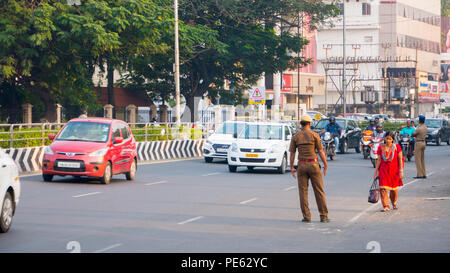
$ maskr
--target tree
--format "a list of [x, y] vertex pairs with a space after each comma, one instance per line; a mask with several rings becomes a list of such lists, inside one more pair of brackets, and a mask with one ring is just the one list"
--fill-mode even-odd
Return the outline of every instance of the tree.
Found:
[[[295, 67], [299, 64], [305, 65], [308, 59], [295, 57], [295, 53], [299, 52], [307, 42], [290, 30], [298, 25], [298, 16], [300, 12], [308, 14], [313, 26], [338, 13], [338, 10], [334, 4], [325, 4], [321, 1], [315, 1], [281, 0], [277, 1], [267, 0], [225, 0], [221, 1], [209, 0], [180, 0], [180, 19], [193, 29], [201, 27], [211, 30], [216, 34], [210, 44], [202, 43], [200, 38], [194, 44], [200, 42], [197, 47], [188, 47], [193, 43], [186, 43], [187, 47], [180, 48], [181, 92], [186, 99], [187, 105], [191, 111], [191, 120], [194, 120], [195, 112], [194, 102], [196, 97], [200, 97], [207, 93], [214, 96], [219, 93], [226, 97], [224, 87], [225, 80], [231, 83], [235, 92], [232, 96], [237, 99], [241, 98], [242, 92], [254, 84], [263, 72], [272, 73]], [[139, 77], [142, 83], [147, 81], [157, 84], [159, 79], [164, 79], [164, 89], [174, 90], [172, 69], [173, 57], [172, 52], [168, 51], [169, 55], [155, 57], [151, 56], [146, 60], [149, 65], [147, 69], [155, 69], [166, 75], [146, 74], [136, 69], [129, 71], [134, 77]], [[169, 66], [162, 70], [152, 61], [164, 62]], [[197, 38], [198, 36], [186, 35], [180, 37], [180, 44], [193, 37]], [[275, 29], [278, 24], [283, 24], [282, 35], [277, 35]]]
[[170, 47], [159, 40], [171, 19], [166, 7], [160, 5], [161, 0], [86, 0], [79, 6], [69, 6], [65, 0], [54, 1], [46, 0], [8, 0], [0, 2], [0, 10], [4, 16], [0, 17], [0, 73], [1, 91], [4, 96], [9, 98], [4, 109], [13, 109], [19, 99], [20, 92], [15, 92], [20, 88], [37, 95], [45, 105], [45, 118], [52, 119], [55, 102], [62, 103], [65, 108], [73, 110], [72, 116], [82, 108], [86, 107], [93, 112], [98, 109], [92, 81], [95, 66], [102, 67], [107, 61], [111, 68], [124, 67], [130, 56], [147, 52], [154, 54], [162, 52]]

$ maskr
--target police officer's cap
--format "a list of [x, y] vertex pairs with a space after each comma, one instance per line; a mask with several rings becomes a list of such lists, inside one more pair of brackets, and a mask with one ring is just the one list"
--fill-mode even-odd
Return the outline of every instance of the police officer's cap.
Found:
[[312, 118], [311, 117], [307, 115], [303, 115], [301, 118], [302, 123], [303, 122], [307, 122], [311, 123], [312, 122]]

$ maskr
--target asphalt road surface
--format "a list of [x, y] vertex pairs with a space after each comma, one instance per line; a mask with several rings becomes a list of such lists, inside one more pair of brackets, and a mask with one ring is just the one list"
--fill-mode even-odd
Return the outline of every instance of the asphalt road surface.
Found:
[[364, 160], [361, 154], [351, 153], [337, 156], [336, 160], [330, 162], [325, 184], [330, 223], [320, 223], [312, 188], [309, 195], [312, 223], [301, 223], [297, 184], [289, 172], [281, 176], [271, 169], [256, 169], [251, 173], [245, 168], [238, 168], [238, 173], [230, 173], [224, 160], [208, 164], [201, 159], [139, 165], [136, 180], [128, 182], [123, 175], [115, 176], [110, 185], [102, 185], [98, 182], [85, 179], [75, 180], [71, 177], [56, 177], [54, 182], [43, 182], [41, 176], [22, 177], [22, 195], [10, 232], [0, 235], [0, 252], [41, 252], [64, 253], [75, 252], [90, 253], [157, 252], [170, 253], [193, 252], [279, 252], [284, 253], [319, 252], [348, 252], [352, 253], [385, 252], [450, 252], [450, 146], [444, 145], [439, 147], [430, 145], [426, 150], [426, 162], [429, 179], [423, 180], [413, 180], [416, 173], [414, 162], [406, 162], [404, 186], [399, 192], [399, 210], [381, 213], [381, 204], [371, 204], [366, 201], [374, 170], [369, 160]]

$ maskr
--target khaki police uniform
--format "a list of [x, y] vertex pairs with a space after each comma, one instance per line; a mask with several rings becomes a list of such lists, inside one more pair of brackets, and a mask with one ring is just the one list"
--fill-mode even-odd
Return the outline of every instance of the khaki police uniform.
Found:
[[427, 127], [423, 124], [420, 126], [412, 133], [412, 137], [415, 137], [415, 160], [417, 172], [417, 177], [425, 177], [426, 175], [426, 171], [424, 157], [424, 153], [426, 146], [426, 141], [425, 141], [427, 133]]
[[308, 201], [308, 182], [310, 179], [314, 192], [316, 201], [321, 219], [327, 219], [328, 213], [325, 195], [323, 188], [323, 180], [316, 151], [324, 150], [319, 135], [308, 128], [308, 129], [303, 128], [301, 131], [294, 135], [290, 143], [290, 152], [295, 154], [298, 150], [298, 160], [297, 175], [300, 201], [300, 205], [304, 219], [310, 220], [311, 218]]

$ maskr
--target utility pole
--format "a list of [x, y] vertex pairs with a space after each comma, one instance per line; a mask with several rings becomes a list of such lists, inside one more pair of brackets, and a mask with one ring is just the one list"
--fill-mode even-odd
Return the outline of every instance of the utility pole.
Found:
[[[325, 95], [325, 108], [324, 115], [328, 115], [327, 111], [328, 109], [327, 95], [328, 89], [327, 87], [328, 81], [327, 82], [328, 76], [328, 69], [325, 69], [325, 91], [324, 89]], [[325, 53], [326, 57], [325, 58], [327, 63], [328, 61], [328, 52], [331, 48], [332, 50], [332, 45], [328, 44], [326, 45], [324, 45], [323, 48], [325, 49]]]
[[[300, 63], [298, 65], [298, 76], [297, 80], [298, 82], [297, 101], [297, 120], [300, 121], [300, 68], [301, 70]], [[303, 37], [303, 22], [302, 18], [301, 13], [299, 13], [298, 30], [298, 34], [302, 39]], [[301, 50], [298, 54], [298, 58], [300, 59], [301, 55]]]
[[346, 43], [346, 33], [345, 14], [345, 0], [343, 0], [342, 3], [343, 3], [342, 8], [343, 6], [343, 69], [342, 80], [343, 100], [343, 109], [344, 119], [346, 116], [346, 49], [345, 51]]
[[419, 94], [419, 84], [420, 86], [418, 75], [418, 70], [417, 72], [418, 66], [418, 47], [416, 44], [415, 51], [415, 97], [414, 101], [415, 105], [415, 116], [418, 116], [419, 114], [419, 102], [418, 98]]
[[[179, 126], [181, 121], [181, 109], [180, 105], [181, 101], [180, 96], [180, 81], [179, 60], [179, 47], [178, 26], [178, 0], [174, 0], [174, 4], [175, 24], [175, 77], [176, 99], [176, 122], [177, 126]], [[195, 109], [190, 109], [191, 111], [195, 111]]]

